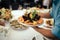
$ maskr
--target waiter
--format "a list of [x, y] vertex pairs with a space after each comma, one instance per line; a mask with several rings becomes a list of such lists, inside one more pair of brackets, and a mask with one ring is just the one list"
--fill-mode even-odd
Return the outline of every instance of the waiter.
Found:
[[34, 27], [34, 29], [43, 35], [48, 38], [52, 38], [53, 40], [57, 39], [55, 40], [60, 40], [60, 0], [53, 0], [53, 4], [52, 9], [50, 12], [51, 13], [42, 14], [44, 13], [40, 14], [41, 17], [46, 18], [53, 18], [54, 20], [54, 25], [52, 29], [53, 30], [41, 29], [43, 28]]

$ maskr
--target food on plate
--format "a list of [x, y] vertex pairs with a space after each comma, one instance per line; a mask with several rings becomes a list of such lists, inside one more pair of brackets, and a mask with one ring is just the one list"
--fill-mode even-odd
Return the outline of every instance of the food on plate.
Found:
[[33, 10], [40, 10], [40, 8], [35, 7], [33, 7], [29, 9]]
[[18, 21], [29, 25], [36, 25], [44, 23], [43, 22], [43, 20], [40, 16], [36, 10], [32, 11], [34, 12], [27, 13], [27, 11], [22, 17], [21, 15], [18, 19]]
[[46, 20], [46, 24], [50, 26], [54, 25], [53, 24], [52, 20]]
[[18, 29], [26, 29], [27, 27], [21, 24], [18, 24], [20, 23], [16, 20], [14, 20], [10, 22], [10, 24], [13, 28]]
[[11, 10], [3, 8], [1, 9], [0, 10], [0, 18], [7, 20], [11, 19], [12, 18], [11, 11]]
[[43, 23], [43, 19], [41, 18], [37, 21], [39, 24]]
[[38, 12], [36, 13], [40, 13], [40, 8], [35, 7], [31, 7], [33, 8], [28, 8], [30, 9], [26, 10], [29, 14], [29, 12], [33, 12], [35, 10]]

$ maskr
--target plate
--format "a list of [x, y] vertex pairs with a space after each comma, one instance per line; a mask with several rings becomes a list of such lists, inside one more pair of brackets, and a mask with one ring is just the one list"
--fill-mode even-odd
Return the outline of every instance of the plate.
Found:
[[[46, 30], [51, 30], [53, 26], [54, 20], [53, 18], [47, 19], [48, 18], [43, 18], [44, 21], [43, 24], [38, 26], [39, 28], [48, 29]], [[52, 24], [52, 26], [49, 26], [47, 23], [46, 25], [46, 21], [48, 21], [51, 20]], [[50, 27], [47, 27], [48, 26]]]
[[43, 20], [39, 14], [41, 12], [38, 12], [36, 8], [32, 8], [29, 12], [29, 10], [26, 10], [26, 12], [18, 18], [18, 22], [23, 25], [28, 26], [38, 26], [42, 24], [43, 24]]
[[41, 24], [31, 25], [23, 23], [18, 20], [19, 23], [28, 27], [29, 26], [33, 27], [34, 26], [38, 26], [42, 25], [44, 20], [42, 18], [42, 23]]
[[29, 27], [27, 27], [21, 24], [16, 20], [14, 20], [10, 22], [11, 28], [15, 30], [25, 30]]
[[28, 27], [16, 28], [14, 26], [10, 28], [13, 28], [11, 29], [22, 31], [22, 30], [26, 30], [27, 28]]

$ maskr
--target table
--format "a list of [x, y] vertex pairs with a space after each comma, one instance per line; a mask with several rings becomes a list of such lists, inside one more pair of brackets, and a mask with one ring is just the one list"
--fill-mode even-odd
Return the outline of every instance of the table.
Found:
[[11, 29], [10, 30], [10, 31], [6, 40], [33, 40], [31, 39], [35, 36], [37, 39], [38, 40], [43, 40], [43, 36], [34, 30], [33, 28], [29, 27], [27, 30], [19, 31]]
[[[11, 28], [9, 29], [8, 38], [7, 36], [6, 40], [33, 40], [31, 39], [35, 36], [37, 40], [43, 40], [43, 38], [42, 34], [40, 34], [33, 29], [32, 27], [28, 27], [28, 29], [21, 31], [22, 30], [18, 31]], [[11, 19], [13, 20], [14, 19], [18, 19], [19, 16], [22, 16], [25, 10], [16, 10], [12, 11], [13, 18]]]
[[[7, 22], [8, 26], [7, 27], [9, 28], [6, 38], [1, 37], [3, 38], [1, 39], [8, 40], [32, 40], [33, 37], [36, 37], [37, 40], [43, 40], [43, 35], [34, 30], [32, 27], [30, 27], [27, 29], [22, 31], [18, 31], [13, 29], [10, 27], [8, 27], [9, 25]], [[14, 19], [18, 19], [19, 16], [22, 16], [25, 11], [25, 9], [23, 10], [13, 10], [12, 13], [13, 16], [12, 21]]]

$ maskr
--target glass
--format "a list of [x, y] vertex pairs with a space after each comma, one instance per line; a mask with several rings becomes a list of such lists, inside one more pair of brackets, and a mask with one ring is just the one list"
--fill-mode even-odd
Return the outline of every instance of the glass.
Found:
[[8, 30], [2, 26], [0, 26], [0, 40], [5, 40], [7, 36]]
[[1, 26], [0, 24], [0, 40], [6, 40], [7, 36], [8, 38], [9, 28], [10, 28], [9, 25], [10, 27], [9, 22], [5, 21], [5, 26]]

